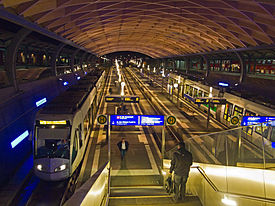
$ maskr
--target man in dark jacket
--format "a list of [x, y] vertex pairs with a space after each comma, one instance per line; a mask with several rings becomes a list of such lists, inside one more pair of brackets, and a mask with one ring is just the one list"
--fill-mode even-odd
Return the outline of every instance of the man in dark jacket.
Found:
[[186, 186], [186, 184], [193, 159], [192, 158], [192, 154], [185, 149], [185, 145], [183, 141], [182, 143], [179, 144], [176, 152], [174, 152], [171, 163], [170, 172], [171, 174], [174, 170], [174, 187], [175, 197], [175, 201], [183, 200], [185, 196]]
[[121, 141], [117, 143], [117, 145], [121, 153], [121, 158], [123, 161], [126, 152], [128, 149], [129, 145], [128, 141], [124, 140], [126, 139], [124, 138], [123, 137]]

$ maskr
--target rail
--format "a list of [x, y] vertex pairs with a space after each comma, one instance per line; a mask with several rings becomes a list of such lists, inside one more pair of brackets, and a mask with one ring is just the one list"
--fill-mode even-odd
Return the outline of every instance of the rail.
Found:
[[[171, 114], [171, 112], [167, 110], [161, 101], [157, 98], [155, 96], [148, 88], [137, 76], [133, 71], [125, 70], [130, 73], [135, 80], [137, 81], [140, 88], [140, 90], [144, 95], [152, 106], [154, 108], [158, 108], [155, 110], [159, 112], [162, 114]], [[192, 141], [192, 146], [197, 148], [196, 152], [199, 159], [203, 159], [205, 162], [209, 162], [213, 161], [214, 162], [218, 162], [216, 158], [212, 155], [210, 159], [209, 159], [207, 155], [210, 152], [206, 151], [206, 148], [201, 148], [201, 146], [195, 141], [193, 141], [194, 139], [193, 140], [189, 134], [184, 133], [184, 136], [179, 134], [176, 133], [178, 132], [173, 131], [173, 127], [166, 127], [170, 134], [175, 138], [177, 143], [183, 140], [184, 141]], [[183, 129], [181, 125], [180, 120], [177, 119], [177, 123], [176, 123], [179, 127]], [[182, 137], [182, 140], [177, 137]]]

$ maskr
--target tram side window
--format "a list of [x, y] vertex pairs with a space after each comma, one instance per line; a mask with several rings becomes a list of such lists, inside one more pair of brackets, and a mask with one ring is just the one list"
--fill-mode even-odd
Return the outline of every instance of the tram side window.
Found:
[[[251, 126], [246, 126], [248, 127], [244, 127], [243, 130], [245, 130], [247, 134], [252, 135], [253, 131], [253, 127]], [[244, 116], [256, 116], [256, 114], [255, 113], [248, 110], [245, 110], [245, 112]]]
[[266, 138], [267, 138], [268, 132], [268, 127], [266, 123], [262, 123], [262, 125], [260, 126], [255, 126], [255, 132], [261, 135]]
[[82, 142], [82, 128], [81, 124], [79, 124], [78, 129], [79, 143], [80, 148], [81, 148], [83, 143]]
[[94, 123], [96, 117], [97, 109], [96, 104], [96, 100], [95, 98], [92, 105], [94, 106], [92, 108], [93, 118], [92, 122]]
[[75, 133], [73, 141], [72, 156], [72, 161], [73, 163], [77, 155], [78, 149], [78, 139], [77, 130], [75, 130]]
[[[93, 107], [94, 102], [93, 104], [92, 102], [91, 107], [89, 111], [90, 115], [90, 124], [93, 125], [94, 123], [94, 118], [93, 109], [94, 105]], [[92, 127], [92, 126], [91, 125], [91, 127]]]
[[88, 112], [89, 122], [90, 127], [92, 127], [93, 123], [92, 122], [92, 105], [91, 105]]
[[233, 113], [233, 116], [239, 116], [237, 117], [242, 118], [243, 114], [243, 108], [239, 107], [236, 105], [235, 105]]
[[189, 93], [188, 91], [189, 96], [193, 97], [193, 87], [189, 86]]
[[88, 116], [89, 112], [88, 112], [85, 117], [84, 120], [83, 124], [84, 126], [84, 136], [86, 139], [86, 136], [89, 130], [89, 125], [90, 127], [89, 122], [89, 114]]
[[187, 85], [185, 87], [184, 93], [185, 91], [185, 94], [189, 94], [189, 87], [191, 86]]
[[198, 89], [194, 88], [194, 97], [198, 97]]
[[228, 121], [230, 121], [231, 117], [232, 110], [233, 106], [233, 104], [229, 103], [228, 102], [225, 106], [224, 115], [224, 119]]
[[271, 142], [275, 142], [275, 127], [272, 127], [272, 129], [270, 139]]
[[200, 90], [198, 92], [198, 97], [202, 97], [203, 96], [203, 92], [204, 91]]
[[209, 97], [209, 93], [205, 92], [204, 93], [204, 97]]

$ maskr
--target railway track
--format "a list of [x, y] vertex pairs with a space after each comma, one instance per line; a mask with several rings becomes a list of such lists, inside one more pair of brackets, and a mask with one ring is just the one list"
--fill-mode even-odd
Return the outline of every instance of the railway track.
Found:
[[[196, 141], [196, 139], [190, 138], [194, 136], [192, 136], [192, 132], [182, 126], [181, 122], [177, 119], [176, 130], [174, 127], [166, 126], [166, 130], [167, 132], [166, 137], [166, 142], [171, 144], [167, 147], [168, 151], [174, 148], [178, 142], [183, 141], [187, 142], [189, 141], [193, 148], [193, 151], [197, 151], [195, 157], [199, 157], [200, 161], [211, 163], [220, 163], [209, 151]], [[136, 85], [136, 87], [143, 96], [148, 101], [152, 108], [155, 114], [164, 115], [173, 115], [173, 113], [159, 100], [157, 98], [143, 82], [138, 78], [136, 74], [127, 69], [125, 71], [125, 77], [126, 83], [130, 88]], [[161, 135], [160, 131], [156, 132], [156, 128], [149, 128], [150, 132], [154, 134], [155, 139], [158, 144], [159, 150], [161, 147]], [[131, 89], [131, 92], [136, 95], [137, 94], [134, 89]], [[129, 83], [129, 79], [132, 79], [133, 84]], [[145, 111], [141, 104], [140, 106], [144, 113]], [[173, 143], [170, 143], [172, 139]]]

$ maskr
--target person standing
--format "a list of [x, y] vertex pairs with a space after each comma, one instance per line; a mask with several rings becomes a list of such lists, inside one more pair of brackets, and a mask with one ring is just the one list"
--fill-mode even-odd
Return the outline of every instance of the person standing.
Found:
[[117, 143], [117, 145], [121, 153], [121, 159], [123, 160], [127, 151], [129, 147], [129, 145], [128, 141], [124, 140], [126, 139], [124, 138], [123, 137], [121, 141]]
[[176, 153], [174, 152], [171, 163], [170, 171], [170, 175], [174, 170], [174, 190], [175, 196], [174, 198], [176, 202], [182, 200], [184, 200], [185, 196], [186, 188], [186, 184], [189, 174], [190, 168], [192, 164], [193, 160], [192, 155], [190, 152], [185, 149], [185, 144], [186, 143], [182, 142], [178, 145]]

